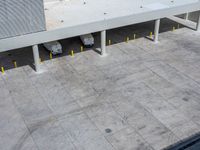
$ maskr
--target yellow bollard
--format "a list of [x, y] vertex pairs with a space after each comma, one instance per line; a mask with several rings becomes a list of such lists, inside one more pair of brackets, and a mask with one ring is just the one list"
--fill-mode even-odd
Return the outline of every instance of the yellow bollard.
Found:
[[109, 40], [108, 43], [108, 45], [111, 45], [111, 40]]
[[3, 75], [5, 71], [4, 68], [4, 67], [1, 67], [1, 71]]
[[15, 68], [17, 68], [17, 63], [14, 59], [13, 63]]
[[130, 39], [128, 36], [126, 39], [127, 44]]
[[136, 34], [134, 34], [134, 41], [136, 38]]
[[51, 52], [49, 55], [50, 60], [51, 59], [53, 58], [53, 57]]
[[153, 33], [151, 31], [149, 37], [152, 38], [153, 37]]
[[81, 52], [83, 52], [84, 48], [83, 50], [83, 46], [81, 46]]
[[172, 31], [175, 31], [175, 27], [174, 28], [173, 26]]
[[71, 50], [71, 56], [74, 57], [74, 52], [75, 51]]

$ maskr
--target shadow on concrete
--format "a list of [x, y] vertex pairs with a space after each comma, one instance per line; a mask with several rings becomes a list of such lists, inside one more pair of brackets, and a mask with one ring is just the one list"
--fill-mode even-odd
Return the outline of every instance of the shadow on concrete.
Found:
[[199, 150], [200, 148], [200, 133], [198, 133], [194, 135], [181, 141], [179, 141], [179, 142], [164, 149], [165, 150]]

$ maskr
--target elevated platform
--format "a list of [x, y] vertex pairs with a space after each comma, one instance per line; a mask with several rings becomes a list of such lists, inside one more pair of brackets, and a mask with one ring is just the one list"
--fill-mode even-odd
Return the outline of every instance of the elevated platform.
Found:
[[88, 33], [96, 32], [129, 25], [148, 21], [167, 17], [184, 13], [199, 10], [200, 6], [199, 0], [158, 0], [125, 0], [127, 1], [119, 0], [84, 0], [70, 0], [68, 1], [51, 1], [45, 2], [46, 31], [9, 38], [0, 40], [0, 52], [23, 47], [30, 46], [56, 40], [77, 36]]
[[[100, 0], [102, 1], [90, 0], [85, 1], [77, 0], [73, 0], [69, 1], [60, 1], [46, 2], [45, 5], [45, 11], [47, 23], [47, 29], [50, 30], [66, 27], [70, 27], [80, 25], [96, 22], [106, 21], [123, 17], [132, 16], [133, 14], [135, 18], [138, 18], [138, 14], [139, 15], [143, 13], [149, 13], [153, 11], [160, 11], [165, 9], [169, 9], [174, 7], [178, 7], [198, 2], [197, 0], [193, 0], [188, 2], [187, 0], [183, 1], [178, 0], [173, 2], [170, 0], [163, 0], [158, 2], [155, 0], [141, 1], [143, 0], [128, 0], [124, 1], [120, 0]], [[150, 20], [155, 18], [150, 17], [152, 18], [146, 18], [146, 20]], [[124, 24], [119, 24], [116, 24], [117, 27]]]

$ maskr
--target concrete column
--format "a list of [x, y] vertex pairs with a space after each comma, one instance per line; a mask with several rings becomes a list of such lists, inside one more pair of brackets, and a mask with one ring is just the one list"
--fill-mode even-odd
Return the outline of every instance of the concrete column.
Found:
[[189, 16], [189, 13], [186, 13], [184, 17], [185, 20], [188, 20]]
[[158, 41], [159, 32], [160, 24], [160, 19], [156, 19], [158, 20], [155, 20], [155, 24], [154, 35], [154, 42], [157, 43]]
[[104, 30], [105, 31], [101, 31], [101, 55], [104, 56], [106, 55], [106, 31]]
[[196, 30], [199, 31], [200, 31], [200, 12], [199, 14], [197, 23]]
[[33, 51], [34, 63], [35, 67], [35, 71], [38, 72], [40, 71], [40, 61], [39, 52], [38, 45], [33, 45], [35, 46], [32, 46]]

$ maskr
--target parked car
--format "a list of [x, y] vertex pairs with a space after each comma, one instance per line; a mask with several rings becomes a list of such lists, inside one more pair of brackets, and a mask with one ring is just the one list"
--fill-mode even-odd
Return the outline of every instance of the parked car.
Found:
[[52, 41], [54, 42], [43, 43], [43, 46], [54, 55], [61, 54], [62, 52], [62, 45], [57, 41]]
[[81, 35], [80, 38], [82, 42], [85, 47], [92, 47], [94, 44], [94, 36], [93, 38], [92, 34], [84, 34], [86, 35]]

